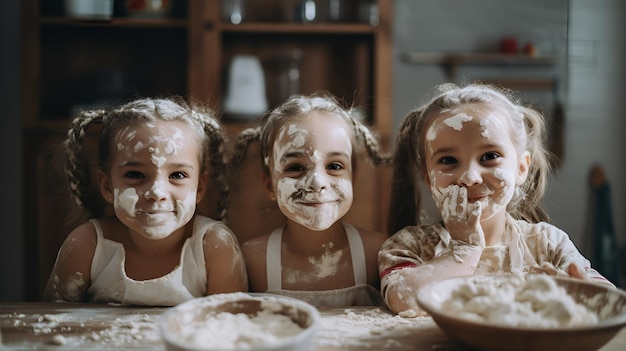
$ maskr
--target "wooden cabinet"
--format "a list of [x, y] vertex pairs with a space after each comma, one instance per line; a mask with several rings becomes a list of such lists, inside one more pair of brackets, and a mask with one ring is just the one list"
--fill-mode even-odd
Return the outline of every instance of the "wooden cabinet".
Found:
[[[73, 110], [89, 106], [116, 104], [138, 96], [164, 96], [174, 94], [201, 101], [222, 112], [228, 66], [235, 55], [256, 55], [263, 64], [269, 108], [280, 102], [277, 85], [281, 57], [295, 50], [300, 52], [300, 93], [326, 90], [363, 109], [365, 121], [380, 134], [385, 149], [389, 149], [392, 132], [391, 93], [391, 29], [392, 1], [376, 0], [377, 25], [366, 23], [359, 18], [358, 11], [373, 0], [339, 1], [346, 8], [342, 19], [332, 21], [323, 15], [332, 0], [317, 0], [318, 16], [315, 22], [303, 23], [291, 17], [300, 1], [284, 0], [247, 0], [242, 23], [236, 25], [222, 19], [222, 0], [171, 0], [172, 10], [165, 16], [126, 16], [124, 1], [116, 0], [112, 18], [103, 20], [75, 19], [65, 15], [63, 0], [25, 0], [21, 2], [22, 34], [21, 102], [24, 139], [24, 173], [26, 177], [24, 195], [27, 300], [39, 300], [60, 245], [70, 229], [65, 223], [74, 210], [63, 188], [63, 174], [56, 150], [66, 131]], [[359, 174], [355, 204], [349, 219], [357, 225], [383, 231], [385, 224], [389, 176], [387, 171], [369, 171], [366, 165]], [[234, 134], [248, 124], [224, 119], [227, 129]]]

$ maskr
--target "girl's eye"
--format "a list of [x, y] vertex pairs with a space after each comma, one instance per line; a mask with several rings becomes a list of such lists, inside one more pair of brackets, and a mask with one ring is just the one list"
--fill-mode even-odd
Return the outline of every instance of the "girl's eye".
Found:
[[187, 178], [187, 174], [186, 174], [183, 172], [174, 172], [168, 177], [171, 179], [182, 179]]
[[326, 166], [326, 169], [336, 171], [343, 170], [344, 168], [344, 167], [341, 163], [335, 162], [331, 163]]
[[138, 171], [129, 171], [125, 173], [125, 177], [127, 178], [140, 179], [145, 178], [145, 175], [142, 173]]
[[491, 161], [496, 159], [500, 157], [500, 155], [496, 152], [488, 152], [481, 157], [481, 161]]
[[439, 161], [439, 163], [447, 165], [451, 164], [455, 164], [459, 162], [453, 157], [449, 156], [444, 156], [446, 157], [442, 157]]
[[299, 164], [290, 164], [292, 165], [288, 165], [285, 169], [285, 172], [301, 172], [305, 170], [305, 168], [303, 165]]

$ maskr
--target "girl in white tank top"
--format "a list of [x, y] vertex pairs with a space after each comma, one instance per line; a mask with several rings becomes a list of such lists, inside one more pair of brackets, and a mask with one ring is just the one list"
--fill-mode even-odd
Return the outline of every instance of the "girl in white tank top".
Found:
[[[365, 146], [375, 163], [384, 164], [389, 160], [379, 154], [377, 142], [368, 129], [357, 121], [330, 96], [294, 96], [264, 117], [258, 132], [264, 165], [263, 184], [270, 199], [274, 200], [286, 219], [286, 224], [273, 232], [255, 237], [242, 245], [252, 291], [268, 292], [300, 298], [318, 306], [381, 305], [377, 264], [377, 253], [386, 236], [373, 231], [358, 229], [341, 221], [351, 207], [353, 198], [353, 181], [358, 147]], [[243, 135], [250, 139], [251, 131], [246, 131]]]

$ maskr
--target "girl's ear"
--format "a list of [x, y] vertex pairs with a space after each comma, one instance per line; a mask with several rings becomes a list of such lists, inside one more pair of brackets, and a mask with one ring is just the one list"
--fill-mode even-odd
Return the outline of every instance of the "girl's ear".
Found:
[[524, 183], [528, 175], [531, 161], [531, 156], [529, 151], [524, 151], [520, 158], [518, 170], [517, 179], [516, 185], [520, 185]]
[[276, 197], [272, 181], [271, 176], [265, 172], [261, 172], [261, 183], [262, 181], [264, 191], [266, 195], [269, 200], [274, 201], [276, 200]]
[[112, 204], [114, 199], [114, 194], [111, 183], [109, 177], [101, 170], [97, 170], [97, 179], [100, 191], [101, 194], [107, 203]]
[[200, 203], [203, 199], [206, 194], [208, 181], [209, 177], [209, 171], [205, 169], [200, 175], [198, 182], [197, 190], [196, 195], [196, 204]]

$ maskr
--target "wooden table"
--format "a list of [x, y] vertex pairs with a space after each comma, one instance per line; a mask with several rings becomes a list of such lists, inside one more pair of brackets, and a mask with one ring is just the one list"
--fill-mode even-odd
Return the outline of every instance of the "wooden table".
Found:
[[[165, 350], [156, 322], [165, 308], [124, 307], [102, 304], [36, 303], [0, 303], [0, 350]], [[404, 318], [392, 314], [385, 309], [370, 307], [357, 307], [353, 308], [319, 308], [322, 320], [315, 338], [315, 351], [341, 350], [465, 350], [462, 346], [449, 339], [436, 325], [430, 317]], [[612, 340], [600, 350], [604, 351], [626, 351], [626, 327]]]

